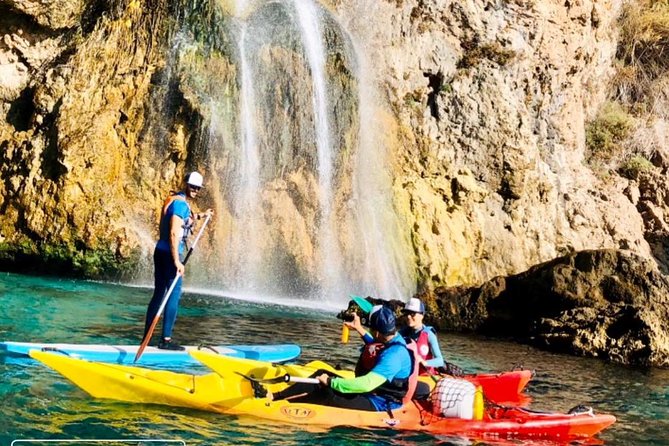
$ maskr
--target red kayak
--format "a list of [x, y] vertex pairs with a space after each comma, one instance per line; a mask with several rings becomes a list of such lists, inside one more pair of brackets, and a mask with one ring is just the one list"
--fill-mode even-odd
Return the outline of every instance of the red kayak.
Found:
[[481, 386], [485, 397], [489, 400], [497, 402], [517, 402], [522, 396], [522, 392], [534, 374], [532, 370], [515, 370], [511, 371], [495, 373], [467, 374], [461, 377], [477, 386]]
[[589, 407], [582, 411], [572, 411], [572, 413], [559, 413], [541, 412], [515, 407], [503, 407], [486, 408], [483, 419], [479, 421], [437, 417], [429, 414], [429, 408], [425, 407], [423, 418], [423, 430], [439, 434], [446, 434], [461, 435], [482, 440], [496, 440], [520, 438], [529, 439], [549, 439], [555, 441], [573, 441], [579, 439], [589, 439], [616, 421], [614, 416], [607, 414], [596, 414]]

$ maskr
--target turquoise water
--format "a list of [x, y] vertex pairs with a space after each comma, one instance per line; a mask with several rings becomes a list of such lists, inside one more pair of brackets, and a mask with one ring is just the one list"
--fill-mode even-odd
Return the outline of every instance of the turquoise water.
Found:
[[[0, 355], [0, 397], [4, 403], [0, 409], [0, 445], [9, 445], [15, 439], [127, 439], [182, 440], [189, 445], [231, 444], [268, 445], [312, 444], [317, 445], [403, 445], [424, 444], [469, 445], [468, 440], [386, 430], [368, 430], [352, 428], [310, 429], [266, 422], [250, 417], [236, 417], [169, 407], [132, 404], [93, 399], [53, 371], [31, 360]], [[606, 445], [669, 445], [669, 371], [630, 369], [593, 360], [552, 354], [512, 343], [455, 335], [439, 335], [446, 358], [470, 370], [503, 370], [519, 364], [538, 371], [528, 389], [534, 409], [565, 411], [578, 404], [592, 405], [598, 411], [616, 414], [618, 422], [598, 437]], [[107, 284], [3, 274], [0, 278], [0, 340], [56, 342], [136, 344], [140, 341], [144, 314], [152, 290]], [[175, 339], [186, 344], [295, 343], [302, 345], [304, 360], [320, 359], [343, 365], [352, 365], [357, 354], [357, 343], [339, 344], [340, 322], [330, 314], [315, 310], [245, 302], [185, 292], [175, 330]], [[67, 444], [26, 442], [16, 444]], [[178, 444], [156, 441], [152, 445]]]

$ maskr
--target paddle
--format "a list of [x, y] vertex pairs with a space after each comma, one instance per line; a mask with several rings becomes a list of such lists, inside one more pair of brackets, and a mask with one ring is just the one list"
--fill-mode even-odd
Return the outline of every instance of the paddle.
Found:
[[[143, 339], [134, 359], [135, 364], [138, 361], [149, 342], [152, 336], [156, 326], [163, 312], [169, 297], [174, 289], [180, 276], [181, 275], [177, 273], [169, 288], [165, 294], [157, 313], [154, 318], [148, 330]], [[185, 265], [191, 256], [212, 215], [208, 214], [192, 245], [186, 255], [182, 263]]]
[[319, 380], [315, 378], [308, 378], [298, 377], [287, 374], [272, 378], [259, 379], [245, 375], [239, 372], [235, 372], [239, 375], [250, 381], [261, 384], [275, 384], [285, 382], [297, 383], [316, 384], [320, 384]]

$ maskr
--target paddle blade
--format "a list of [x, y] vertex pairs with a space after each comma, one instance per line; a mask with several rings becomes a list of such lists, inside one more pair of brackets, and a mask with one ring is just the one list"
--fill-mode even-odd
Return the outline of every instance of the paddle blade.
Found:
[[154, 318], [151, 325], [145, 335], [138, 349], [134, 359], [135, 364], [139, 359], [143, 353], [149, 342], [152, 337], [154, 331], [160, 317], [160, 312]]

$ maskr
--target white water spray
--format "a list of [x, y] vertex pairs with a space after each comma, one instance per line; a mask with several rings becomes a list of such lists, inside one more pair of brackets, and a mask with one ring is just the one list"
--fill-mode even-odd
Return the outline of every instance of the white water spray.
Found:
[[327, 85], [325, 73], [326, 53], [323, 41], [323, 32], [320, 24], [319, 13], [314, 3], [310, 0], [293, 0], [301, 32], [301, 36], [311, 73], [313, 90], [312, 101], [315, 125], [317, 157], [318, 161], [319, 199], [322, 215], [320, 220], [319, 235], [319, 253], [321, 260], [321, 272], [324, 282], [322, 287], [324, 292], [336, 294], [340, 292], [337, 285], [342, 283], [341, 262], [341, 253], [335, 236], [336, 230], [336, 223], [333, 217], [334, 196], [333, 192], [334, 174], [334, 151], [331, 140], [328, 110], [328, 102]]
[[[267, 296], [277, 292], [300, 293], [320, 290], [319, 301], [340, 306], [350, 292], [388, 298], [404, 298], [413, 288], [406, 255], [410, 250], [392, 204], [392, 180], [388, 166], [383, 123], [377, 121], [379, 103], [366, 54], [360, 52], [352, 35], [347, 33], [336, 18], [314, 0], [225, 0], [235, 15], [220, 23], [226, 34], [211, 40], [225, 43], [216, 49], [217, 64], [198, 71], [183, 70], [192, 76], [192, 86], [218, 87], [198, 89], [199, 96], [213, 101], [211, 126], [217, 129], [209, 144], [211, 163], [221, 181], [219, 194], [222, 241], [211, 266], [211, 285], [250, 296]], [[329, 73], [329, 54], [339, 57], [345, 67], [341, 72]], [[348, 197], [350, 180], [352, 199], [346, 203], [336, 201]], [[340, 220], [342, 210], [346, 207], [346, 219]], [[230, 46], [236, 48], [235, 55], [229, 53]], [[233, 65], [236, 69], [236, 77], [231, 76]]]
[[242, 282], [247, 288], [254, 283], [258, 275], [262, 257], [259, 246], [252, 241], [259, 229], [258, 215], [259, 211], [260, 181], [260, 158], [256, 127], [257, 123], [253, 73], [252, 68], [249, 64], [246, 46], [247, 30], [246, 25], [241, 27], [238, 43], [239, 49], [240, 105], [241, 149], [238, 177], [240, 181], [235, 196], [234, 204], [241, 230], [240, 245], [236, 251], [243, 254], [239, 260], [244, 265]]

